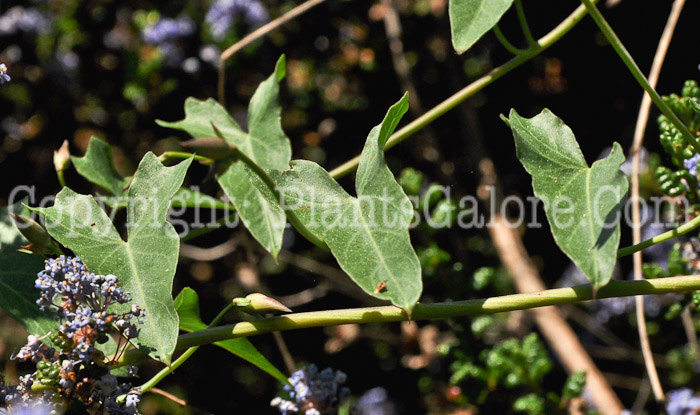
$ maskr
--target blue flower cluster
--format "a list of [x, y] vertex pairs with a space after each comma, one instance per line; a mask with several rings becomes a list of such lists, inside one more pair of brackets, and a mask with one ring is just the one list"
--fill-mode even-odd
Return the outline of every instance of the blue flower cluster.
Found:
[[180, 40], [194, 34], [196, 27], [195, 23], [187, 16], [182, 16], [175, 19], [169, 18], [161, 18], [156, 22], [145, 27], [142, 32], [142, 37], [145, 42], [150, 44], [157, 45], [160, 52], [165, 58], [167, 63], [171, 66], [179, 65], [183, 58], [183, 51], [179, 43]]
[[[37, 405], [49, 405], [57, 412], [63, 406], [58, 397], [82, 402], [90, 414], [116, 414], [137, 415], [140, 391], [125, 383], [120, 384], [117, 379], [110, 371], [110, 364], [105, 362], [105, 355], [95, 345], [109, 341], [108, 332], [117, 332], [126, 340], [123, 347], [140, 333], [136, 324], [145, 314], [141, 308], [133, 304], [126, 313], [114, 313], [109, 310], [110, 305], [128, 303], [132, 298], [119, 286], [117, 277], [113, 275], [98, 275], [90, 272], [79, 258], [61, 256], [46, 261], [44, 269], [37, 274], [35, 287], [42, 291], [37, 303], [42, 311], [54, 311], [60, 323], [59, 329], [43, 337], [28, 335], [27, 344], [11, 357], [15, 360], [36, 362], [36, 372], [20, 378], [20, 383], [16, 386], [0, 384], [0, 398], [4, 398], [5, 406], [11, 409], [12, 413], [22, 407]], [[30, 392], [34, 382], [53, 389], [47, 397], [37, 397]], [[42, 342], [47, 336], [59, 350], [48, 346]]]
[[0, 16], [0, 36], [5, 35], [11, 35], [20, 31], [26, 33], [47, 33], [51, 28], [51, 20], [42, 13], [34, 8], [25, 8], [21, 6], [14, 6]]
[[7, 75], [7, 68], [5, 64], [0, 64], [0, 85], [4, 84], [10, 81], [11, 79], [9, 75]]
[[397, 415], [399, 412], [397, 405], [391, 400], [389, 398], [387, 390], [381, 387], [376, 387], [365, 392], [358, 400], [351, 412], [356, 415]]
[[327, 368], [319, 372], [318, 368], [313, 364], [304, 367], [293, 373], [289, 379], [289, 385], [284, 385], [285, 398], [278, 396], [271, 401], [271, 406], [278, 408], [282, 415], [300, 414], [309, 415], [329, 415], [336, 412], [338, 406], [350, 393], [348, 388], [341, 385], [345, 383], [347, 376], [342, 372]]
[[261, 25], [269, 20], [268, 12], [259, 0], [216, 0], [211, 6], [205, 17], [206, 22], [210, 25], [210, 30], [213, 38], [218, 41], [223, 40], [229, 32], [233, 26], [235, 17], [238, 15], [248, 24], [253, 27]]
[[695, 154], [690, 158], [683, 161], [684, 166], [689, 172], [692, 176], [697, 177], [698, 175], [697, 166], [700, 159], [700, 154]]
[[692, 415], [697, 414], [700, 409], [700, 396], [696, 395], [693, 391], [687, 388], [681, 388], [683, 389], [673, 390], [668, 393], [666, 408], [668, 415]]

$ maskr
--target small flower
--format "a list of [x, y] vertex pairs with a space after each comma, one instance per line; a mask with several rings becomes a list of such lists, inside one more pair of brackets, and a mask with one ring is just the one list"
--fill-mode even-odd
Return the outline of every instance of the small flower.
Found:
[[367, 391], [362, 395], [354, 406], [352, 413], [358, 415], [394, 415], [398, 414], [398, 409], [396, 404], [390, 400], [386, 389], [380, 387], [376, 387]]
[[681, 388], [683, 389], [673, 390], [668, 393], [666, 408], [668, 415], [694, 415], [700, 408], [700, 396], [693, 393], [693, 391], [687, 388]]
[[7, 73], [7, 68], [5, 64], [0, 64], [0, 85], [5, 83], [10, 82], [11, 78]]
[[165, 57], [167, 64], [174, 67], [180, 64], [184, 58], [182, 49], [179, 43], [181, 39], [185, 38], [195, 33], [196, 25], [188, 16], [182, 16], [176, 19], [168, 18], [162, 18], [156, 22], [144, 28], [142, 32], [142, 37], [144, 42], [158, 46], [160, 53]]
[[698, 175], [697, 166], [700, 159], [700, 154], [695, 154], [694, 156], [688, 159], [684, 160], [684, 166], [690, 173], [692, 175], [695, 177], [699, 176]]
[[327, 415], [333, 413], [341, 402], [349, 396], [349, 389], [341, 386], [346, 380], [346, 375], [342, 372], [327, 368], [320, 372], [314, 364], [304, 367], [293, 373], [289, 379], [289, 385], [285, 385], [283, 389], [288, 398], [277, 397], [271, 401], [270, 405], [278, 408], [282, 415], [296, 414], [311, 415]]
[[249, 25], [255, 27], [263, 24], [269, 20], [269, 16], [267, 11], [260, 1], [256, 0], [216, 0], [211, 6], [205, 17], [206, 22], [210, 25], [210, 30], [214, 39], [218, 41], [223, 40], [229, 32], [233, 26], [235, 17], [239, 16]]

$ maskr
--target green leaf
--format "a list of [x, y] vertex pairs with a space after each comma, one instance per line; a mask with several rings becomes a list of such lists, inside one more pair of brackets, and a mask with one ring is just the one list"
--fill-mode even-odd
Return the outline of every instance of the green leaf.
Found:
[[[122, 287], [131, 294], [134, 304], [140, 305], [147, 313], [141, 334], [136, 343], [148, 349], [151, 356], [167, 364], [174, 350], [178, 332], [178, 318], [173, 305], [172, 294], [172, 285], [179, 254], [179, 238], [173, 226], [165, 221], [171, 198], [180, 187], [192, 158], [172, 167], [164, 167], [150, 151], [143, 157], [128, 191], [129, 203], [127, 211], [127, 231], [128, 241], [124, 241], [108, 217], [91, 196], [78, 194], [66, 187], [57, 195], [54, 207], [37, 209], [44, 216], [49, 233], [60, 243], [80, 256], [91, 271], [100, 274], [113, 274], [117, 276]], [[130, 304], [113, 306], [118, 310], [128, 310]]]
[[570, 128], [546, 108], [538, 115], [530, 119], [520, 117], [515, 110], [511, 110], [509, 121], [515, 140], [517, 156], [531, 176], [535, 195], [543, 201], [548, 221], [557, 245], [565, 252], [584, 273], [596, 289], [606, 285], [612, 276], [620, 237], [619, 223], [623, 200], [628, 190], [628, 182], [625, 176], [619, 169], [625, 159], [619, 144], [615, 143], [608, 157], [597, 161], [589, 168]]
[[41, 256], [18, 252], [21, 246], [28, 243], [18, 230], [15, 223], [9, 215], [10, 212], [21, 214], [27, 214], [21, 203], [12, 206], [0, 208], [0, 307], [21, 324], [31, 334], [44, 335], [56, 327], [56, 323], [51, 315], [40, 311], [36, 301], [40, 295], [39, 291], [33, 287], [37, 273], [43, 269], [45, 257]]
[[[343, 270], [362, 288], [369, 294], [382, 299], [390, 300], [393, 304], [410, 311], [419, 299], [422, 290], [421, 271], [419, 260], [411, 245], [408, 228], [413, 216], [412, 204], [384, 161], [383, 147], [408, 107], [408, 98], [406, 94], [399, 102], [390, 108], [382, 123], [370, 132], [361, 156], [356, 179], [357, 198], [350, 196], [319, 164], [302, 160], [293, 162], [291, 170], [271, 172], [273, 179], [278, 185], [287, 205], [294, 211], [304, 225], [327, 244]], [[381, 283], [385, 288], [376, 289]]]
[[86, 179], [92, 183], [97, 185], [108, 191], [113, 195], [118, 196], [124, 194], [123, 188], [127, 185], [130, 179], [122, 177], [117, 171], [114, 165], [114, 161], [110, 145], [104, 141], [94, 136], [90, 140], [86, 153], [83, 157], [72, 156], [71, 159], [77, 172]]
[[[288, 383], [287, 377], [266, 359], [247, 338], [237, 338], [213, 343], [216, 345], [234, 354], [251, 363], [267, 373], [281, 382]], [[197, 293], [189, 287], [185, 287], [178, 295], [175, 299], [174, 304], [179, 317], [180, 325], [180, 329], [187, 332], [199, 331], [208, 328], [208, 325], [203, 322], [200, 317], [199, 304], [199, 299]]]
[[[285, 59], [283, 55], [277, 63], [275, 71], [267, 80], [260, 84], [249, 104], [248, 115], [248, 130], [247, 134], [221, 105], [212, 99], [203, 102], [189, 97], [185, 103], [185, 119], [177, 122], [156, 121], [159, 125], [185, 131], [195, 138], [218, 136], [211, 124], [215, 126], [227, 143], [235, 146], [258, 165], [264, 169], [287, 170], [291, 159], [291, 143], [281, 127], [281, 106], [279, 100], [279, 82], [285, 75]], [[285, 214], [270, 192], [262, 186], [256, 186], [254, 181], [260, 181], [254, 173], [241, 163], [233, 163], [222, 173], [217, 176], [219, 183], [237, 210], [242, 221], [254, 237], [276, 258], [281, 248], [282, 237], [286, 223]]]
[[458, 53], [462, 53], [466, 51], [487, 32], [496, 25], [503, 15], [510, 7], [514, 0], [449, 0], [449, 14], [451, 26], [452, 40], [454, 48]]

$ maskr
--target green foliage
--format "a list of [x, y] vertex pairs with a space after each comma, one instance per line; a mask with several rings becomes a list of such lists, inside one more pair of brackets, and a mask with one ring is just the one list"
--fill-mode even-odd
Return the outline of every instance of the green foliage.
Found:
[[411, 168], [406, 168], [401, 171], [398, 181], [402, 187], [405, 193], [409, 196], [416, 196], [420, 193], [422, 186], [424, 178], [423, 173], [415, 169]]
[[128, 183], [130, 179], [122, 177], [117, 171], [114, 165], [114, 161], [111, 148], [109, 144], [97, 137], [92, 136], [85, 154], [83, 157], [71, 156], [71, 160], [77, 172], [91, 183], [95, 184], [108, 191], [115, 196], [119, 196], [124, 194], [124, 188]]
[[566, 381], [562, 389], [562, 398], [564, 401], [568, 401], [581, 395], [583, 392], [586, 382], [586, 371], [579, 371], [569, 376]]
[[449, 262], [451, 259], [451, 255], [446, 251], [442, 249], [435, 243], [431, 242], [428, 246], [417, 249], [417, 253], [424, 275], [429, 276], [434, 275], [440, 265]]
[[[178, 319], [172, 300], [172, 284], [178, 259], [179, 238], [174, 229], [166, 220], [167, 211], [172, 197], [180, 187], [192, 159], [187, 160], [172, 167], [164, 167], [152, 153], [147, 153], [141, 162], [128, 189], [129, 202], [127, 217], [128, 240], [124, 241], [110, 219], [91, 196], [80, 195], [65, 187], [57, 196], [53, 207], [36, 210], [44, 216], [49, 232], [57, 241], [77, 254], [93, 273], [118, 275], [122, 288], [131, 293], [134, 303], [142, 307], [147, 314], [141, 335], [137, 341], [155, 359], [168, 363], [174, 350], [178, 332]], [[127, 311], [128, 305], [114, 305], [115, 309]]]
[[51, 316], [40, 311], [36, 303], [40, 293], [34, 288], [34, 283], [37, 273], [43, 268], [44, 262], [43, 256], [17, 252], [27, 242], [18, 229], [16, 224], [11, 218], [9, 213], [23, 213], [25, 210], [20, 203], [0, 209], [0, 269], [2, 273], [0, 277], [0, 307], [20, 323], [31, 334], [45, 335], [55, 327], [55, 322]]
[[[212, 343], [251, 363], [267, 373], [281, 382], [286, 383], [288, 378], [266, 359], [247, 338], [238, 338]], [[189, 287], [185, 287], [174, 300], [174, 305], [179, 317], [179, 325], [181, 330], [188, 332], [198, 331], [206, 329], [209, 326], [201, 320], [199, 308], [199, 297], [195, 291]]]
[[451, 26], [452, 42], [454, 48], [458, 53], [462, 53], [466, 51], [487, 32], [496, 25], [506, 11], [511, 7], [513, 0], [449, 0], [449, 14]]
[[[264, 169], [288, 170], [291, 157], [291, 145], [281, 126], [281, 106], [279, 100], [279, 81], [285, 77], [285, 59], [283, 55], [277, 63], [274, 73], [258, 87], [249, 104], [248, 111], [248, 132], [244, 131], [222, 106], [212, 99], [202, 101], [189, 97], [185, 103], [185, 119], [177, 122], [156, 121], [159, 125], [185, 131], [195, 138], [221, 136], [229, 144], [236, 147], [259, 166]], [[217, 180], [237, 210], [242, 221], [252, 234], [275, 258], [278, 254], [282, 243], [282, 237], [286, 223], [286, 217], [271, 191], [259, 183], [260, 179], [247, 167], [242, 163], [232, 163], [222, 165]]]
[[530, 119], [522, 118], [512, 109], [508, 121], [514, 136], [518, 158], [531, 176], [535, 195], [544, 201], [545, 210], [550, 227], [557, 244], [583, 272], [596, 289], [609, 283], [616, 261], [620, 235], [619, 223], [623, 200], [627, 192], [628, 184], [626, 177], [619, 169], [624, 160], [620, 145], [615, 142], [609, 156], [588, 166], [570, 128], [546, 108], [538, 115]]
[[[399, 102], [390, 108], [381, 124], [371, 130], [362, 153], [356, 179], [357, 198], [350, 195], [320, 166], [314, 162], [301, 160], [293, 162], [290, 170], [271, 173], [272, 178], [279, 188], [290, 208], [307, 228], [326, 243], [342, 268], [361, 288], [371, 295], [387, 300], [404, 309], [411, 310], [420, 296], [422, 289], [421, 272], [419, 260], [411, 245], [408, 228], [413, 216], [412, 206], [402, 188], [396, 181], [384, 160], [383, 147], [408, 107], [408, 98], [406, 94]], [[382, 289], [376, 289], [382, 282], [386, 286]]]
[[529, 415], [543, 415], [545, 412], [545, 399], [542, 397], [534, 393], [529, 394], [519, 398], [514, 402], [513, 407], [514, 412], [520, 412], [525, 413]]
[[[660, 190], [665, 194], [672, 197], [687, 196], [692, 205], [692, 209], [696, 211], [700, 208], [698, 204], [700, 197], [698, 190], [697, 168], [689, 167], [698, 163], [690, 160], [696, 153], [694, 148], [686, 142], [683, 136], [665, 115], [660, 115], [657, 120], [660, 135], [659, 139], [665, 151], [670, 157], [674, 167], [658, 166], [655, 171]], [[700, 131], [700, 114], [695, 109], [697, 105], [696, 99], [700, 99], [700, 88], [695, 80], [689, 80], [684, 83], [681, 96], [674, 94], [662, 97], [664, 101], [685, 124], [691, 133], [695, 135]]]

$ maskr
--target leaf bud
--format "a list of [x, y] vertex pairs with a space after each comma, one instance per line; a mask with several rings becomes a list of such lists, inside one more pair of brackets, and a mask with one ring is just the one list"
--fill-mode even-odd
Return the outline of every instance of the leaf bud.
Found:
[[289, 313], [293, 311], [285, 306], [283, 304], [276, 300], [263, 294], [258, 293], [254, 293], [243, 298], [241, 297], [232, 299], [233, 304], [245, 311], [254, 314], [258, 314], [279, 311]]
[[26, 216], [14, 213], [10, 213], [15, 223], [17, 228], [20, 232], [30, 243], [21, 248], [36, 254], [52, 254], [61, 255], [62, 252], [58, 245], [51, 237], [45, 228], [41, 224]]
[[59, 172], [63, 171], [69, 167], [71, 162], [70, 158], [69, 145], [68, 140], [64, 140], [64, 141], [60, 148], [54, 151], [53, 157], [53, 161], [56, 171]]

